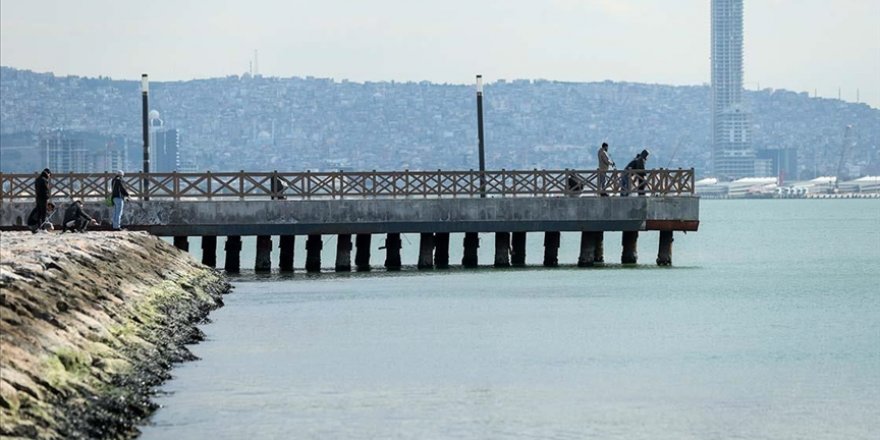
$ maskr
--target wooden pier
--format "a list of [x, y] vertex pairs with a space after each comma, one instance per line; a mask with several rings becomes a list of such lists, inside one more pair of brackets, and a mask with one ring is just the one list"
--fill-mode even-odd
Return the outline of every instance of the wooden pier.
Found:
[[[175, 246], [188, 251], [188, 236], [202, 236], [203, 263], [216, 267], [217, 236], [226, 236], [224, 269], [231, 272], [240, 270], [241, 236], [257, 236], [255, 271], [272, 271], [269, 255], [276, 241], [281, 252], [279, 271], [293, 271], [293, 248], [298, 235], [306, 241], [306, 271], [320, 271], [324, 235], [336, 235], [336, 260], [333, 265], [337, 271], [369, 270], [371, 236], [385, 235], [385, 269], [398, 270], [405, 262], [401, 261], [401, 233], [419, 233], [419, 257], [414, 263], [420, 270], [449, 267], [449, 233], [464, 233], [462, 267], [478, 266], [479, 233], [495, 233], [495, 267], [524, 266], [526, 234], [543, 234], [545, 266], [557, 266], [561, 231], [581, 231], [579, 266], [588, 267], [605, 261], [604, 231], [623, 231], [621, 263], [636, 264], [639, 231], [661, 231], [656, 264], [671, 265], [673, 231], [696, 231], [699, 225], [699, 198], [694, 195], [694, 170], [658, 170], [605, 172], [606, 187], [599, 188], [599, 170], [464, 171], [340, 172], [320, 173], [171, 173], [131, 174], [124, 177], [133, 201], [126, 203], [123, 223], [129, 230], [144, 230], [156, 235], [173, 237]], [[62, 209], [70, 200], [84, 200], [86, 210], [106, 220], [113, 210], [102, 203], [109, 189], [113, 174], [55, 174], [52, 179], [51, 199]], [[0, 229], [21, 229], [33, 204], [33, 175], [0, 173]]]

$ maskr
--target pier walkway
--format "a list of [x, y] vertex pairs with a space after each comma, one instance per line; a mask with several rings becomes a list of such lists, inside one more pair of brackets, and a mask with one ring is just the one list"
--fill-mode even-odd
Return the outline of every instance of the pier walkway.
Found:
[[[400, 269], [401, 233], [420, 233], [418, 268], [448, 268], [449, 233], [465, 233], [463, 267], [477, 267], [478, 233], [495, 233], [495, 266], [524, 266], [527, 233], [543, 233], [545, 266], [556, 266], [561, 230], [582, 232], [579, 266], [590, 266], [604, 261], [603, 232], [623, 231], [621, 263], [637, 263], [638, 231], [661, 231], [657, 264], [671, 265], [673, 231], [696, 231], [699, 224], [699, 198], [694, 195], [694, 170], [657, 170], [633, 171], [560, 170], [442, 171], [282, 173], [132, 173], [124, 178], [132, 200], [125, 205], [124, 225], [129, 229], [174, 237], [175, 246], [187, 250], [189, 236], [202, 236], [203, 262], [215, 267], [217, 236], [227, 236], [224, 268], [232, 272], [240, 269], [241, 236], [257, 236], [255, 271], [271, 270], [269, 255], [276, 235], [281, 252], [280, 271], [293, 271], [293, 251], [296, 235], [306, 236], [306, 271], [320, 271], [323, 235], [336, 235], [336, 270], [352, 270], [351, 255], [355, 250], [355, 269], [368, 271], [371, 235], [386, 234], [386, 269]], [[104, 174], [55, 174], [51, 183], [51, 199], [62, 208], [73, 199], [83, 200], [87, 211], [108, 220], [113, 211], [103, 203], [114, 175]], [[0, 229], [20, 229], [33, 206], [34, 174], [0, 174]]]

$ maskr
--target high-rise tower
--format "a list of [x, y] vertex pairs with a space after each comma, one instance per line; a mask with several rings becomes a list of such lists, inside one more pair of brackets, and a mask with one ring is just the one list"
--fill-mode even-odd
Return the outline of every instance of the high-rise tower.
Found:
[[750, 143], [750, 115], [742, 103], [743, 87], [743, 0], [711, 0], [711, 64], [712, 86], [713, 160], [715, 176], [724, 179], [733, 179], [752, 176], [754, 172], [755, 155]]

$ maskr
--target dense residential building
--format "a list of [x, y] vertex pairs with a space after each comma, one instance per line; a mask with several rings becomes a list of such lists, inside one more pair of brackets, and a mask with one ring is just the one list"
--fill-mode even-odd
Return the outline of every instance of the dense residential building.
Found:
[[83, 139], [69, 135], [62, 130], [59, 130], [44, 134], [39, 140], [40, 144], [40, 153], [44, 153], [44, 167], [56, 170], [55, 173], [62, 172], [87, 173], [93, 170], [89, 151], [85, 148]]
[[756, 177], [777, 177], [780, 182], [799, 179], [798, 163], [797, 156], [797, 148], [769, 148], [756, 151], [756, 170], [758, 163], [766, 163], [766, 171], [762, 173], [756, 173]]
[[713, 165], [716, 176], [723, 179], [733, 179], [756, 175], [755, 155], [751, 145], [750, 115], [743, 103], [743, 0], [711, 0], [711, 65], [712, 87], [712, 137]]

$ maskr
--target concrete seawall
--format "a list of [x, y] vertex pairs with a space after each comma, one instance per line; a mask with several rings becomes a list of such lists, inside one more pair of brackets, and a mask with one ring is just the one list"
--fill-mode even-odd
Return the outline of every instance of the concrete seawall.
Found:
[[183, 345], [201, 340], [201, 333], [195, 326], [213, 309], [222, 305], [221, 294], [230, 288], [222, 276], [177, 249], [146, 233], [32, 234], [28, 232], [3, 232], [0, 236], [0, 436], [12, 438], [131, 438], [137, 434], [136, 424], [156, 409], [149, 399], [154, 387], [169, 377], [168, 371], [173, 363], [194, 358]]

